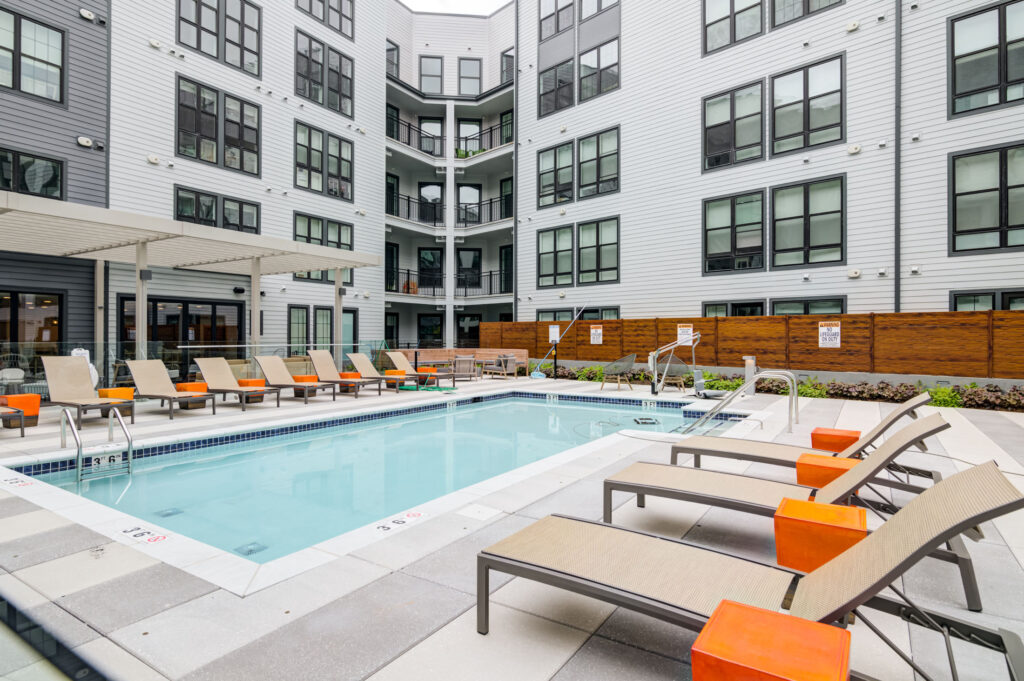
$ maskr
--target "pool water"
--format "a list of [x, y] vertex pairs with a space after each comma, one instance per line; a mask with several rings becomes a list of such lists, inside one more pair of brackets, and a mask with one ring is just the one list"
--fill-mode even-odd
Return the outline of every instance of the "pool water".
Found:
[[[189, 451], [186, 458], [152, 457], [137, 460], [131, 486], [124, 475], [82, 482], [80, 495], [260, 564], [273, 560], [492, 477], [624, 429], [666, 432], [691, 421], [675, 408], [650, 411], [621, 406], [552, 404], [530, 399], [508, 399], [461, 406], [456, 409], [426, 412]], [[46, 482], [76, 492], [74, 471], [41, 476]]]

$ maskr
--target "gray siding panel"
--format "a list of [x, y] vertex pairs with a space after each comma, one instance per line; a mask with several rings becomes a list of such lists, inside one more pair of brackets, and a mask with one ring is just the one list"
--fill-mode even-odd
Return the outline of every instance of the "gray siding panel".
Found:
[[538, 70], [542, 71], [575, 57], [575, 28], [564, 31], [538, 45]]
[[620, 35], [620, 11], [621, 5], [618, 4], [586, 20], [579, 25], [578, 51], [583, 53]]
[[11, 289], [23, 292], [55, 293], [63, 295], [62, 321], [64, 325], [63, 340], [70, 343], [93, 343], [94, 281], [94, 264], [93, 260], [40, 256], [0, 251], [0, 291]]

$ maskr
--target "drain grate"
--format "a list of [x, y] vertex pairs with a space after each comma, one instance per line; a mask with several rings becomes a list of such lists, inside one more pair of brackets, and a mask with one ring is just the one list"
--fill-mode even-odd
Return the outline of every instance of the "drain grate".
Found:
[[635, 423], [641, 425], [657, 425], [660, 423], [656, 418], [648, 417], [635, 417], [634, 420]]
[[163, 518], [167, 518], [178, 515], [183, 513], [182, 509], [176, 508], [168, 508], [156, 512], [156, 516]]
[[250, 556], [265, 550], [269, 547], [258, 542], [252, 542], [236, 548], [235, 547], [235, 552], [245, 556]]

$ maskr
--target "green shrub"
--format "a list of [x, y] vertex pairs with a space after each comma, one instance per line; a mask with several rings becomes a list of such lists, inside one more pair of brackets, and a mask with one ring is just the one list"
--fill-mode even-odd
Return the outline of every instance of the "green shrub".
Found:
[[797, 391], [799, 397], [824, 398], [828, 396], [828, 392], [826, 386], [814, 379], [807, 382], [799, 384]]
[[932, 397], [932, 406], [941, 407], [963, 407], [963, 399], [959, 392], [949, 387], [941, 387], [928, 390]]
[[575, 374], [578, 381], [600, 382], [603, 378], [603, 366], [591, 366], [578, 369]]

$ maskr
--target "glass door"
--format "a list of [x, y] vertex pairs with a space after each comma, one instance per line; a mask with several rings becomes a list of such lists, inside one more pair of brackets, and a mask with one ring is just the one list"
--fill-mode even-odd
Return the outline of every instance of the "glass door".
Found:
[[395, 216], [409, 218], [408, 214], [402, 215], [399, 211], [400, 182], [400, 178], [396, 175], [388, 173], [386, 176], [386, 214]]
[[399, 338], [400, 318], [398, 313], [392, 312], [385, 312], [385, 341], [390, 349], [395, 349], [399, 347]]
[[431, 118], [421, 117], [419, 120], [419, 127], [421, 131], [419, 146], [420, 150], [433, 156], [443, 156], [444, 152], [443, 145], [443, 138], [444, 118]]
[[429, 295], [442, 295], [444, 290], [443, 273], [443, 249], [434, 247], [420, 247], [418, 253], [418, 269], [419, 293]]
[[509, 294], [513, 292], [513, 278], [514, 270], [513, 245], [500, 246], [499, 253], [500, 285], [500, 293], [505, 294]]
[[514, 138], [514, 118], [513, 111], [502, 112], [500, 120], [501, 132], [500, 130], [501, 142], [502, 145], [511, 143]]
[[464, 158], [479, 152], [482, 148], [480, 136], [482, 124], [481, 119], [460, 119], [458, 122], [458, 142], [457, 147], [462, 153], [458, 156]]
[[480, 184], [458, 184], [458, 224], [462, 225], [471, 224], [479, 224], [481, 221], [481, 200], [482, 188]]
[[439, 347], [443, 346], [444, 337], [443, 339], [444, 315], [440, 313], [418, 314], [418, 345], [422, 348]]
[[443, 209], [444, 183], [421, 183], [419, 185], [419, 222], [437, 225], [444, 221]]
[[385, 247], [385, 279], [386, 291], [391, 292], [397, 292], [399, 289], [399, 269], [398, 265], [399, 251], [399, 244], [391, 242], [386, 242]]
[[479, 337], [481, 318], [481, 314], [474, 314], [466, 313], [457, 315], [456, 319], [457, 347], [466, 348], [475, 348], [479, 347]]
[[482, 276], [481, 271], [482, 249], [476, 248], [461, 248], [456, 251], [457, 265], [457, 283], [462, 295], [480, 294]]
[[387, 136], [400, 141], [399, 133], [400, 123], [400, 112], [398, 108], [391, 105], [386, 105], [386, 132]]
[[509, 219], [513, 217], [513, 178], [506, 178], [501, 180], [500, 187], [500, 219]]

